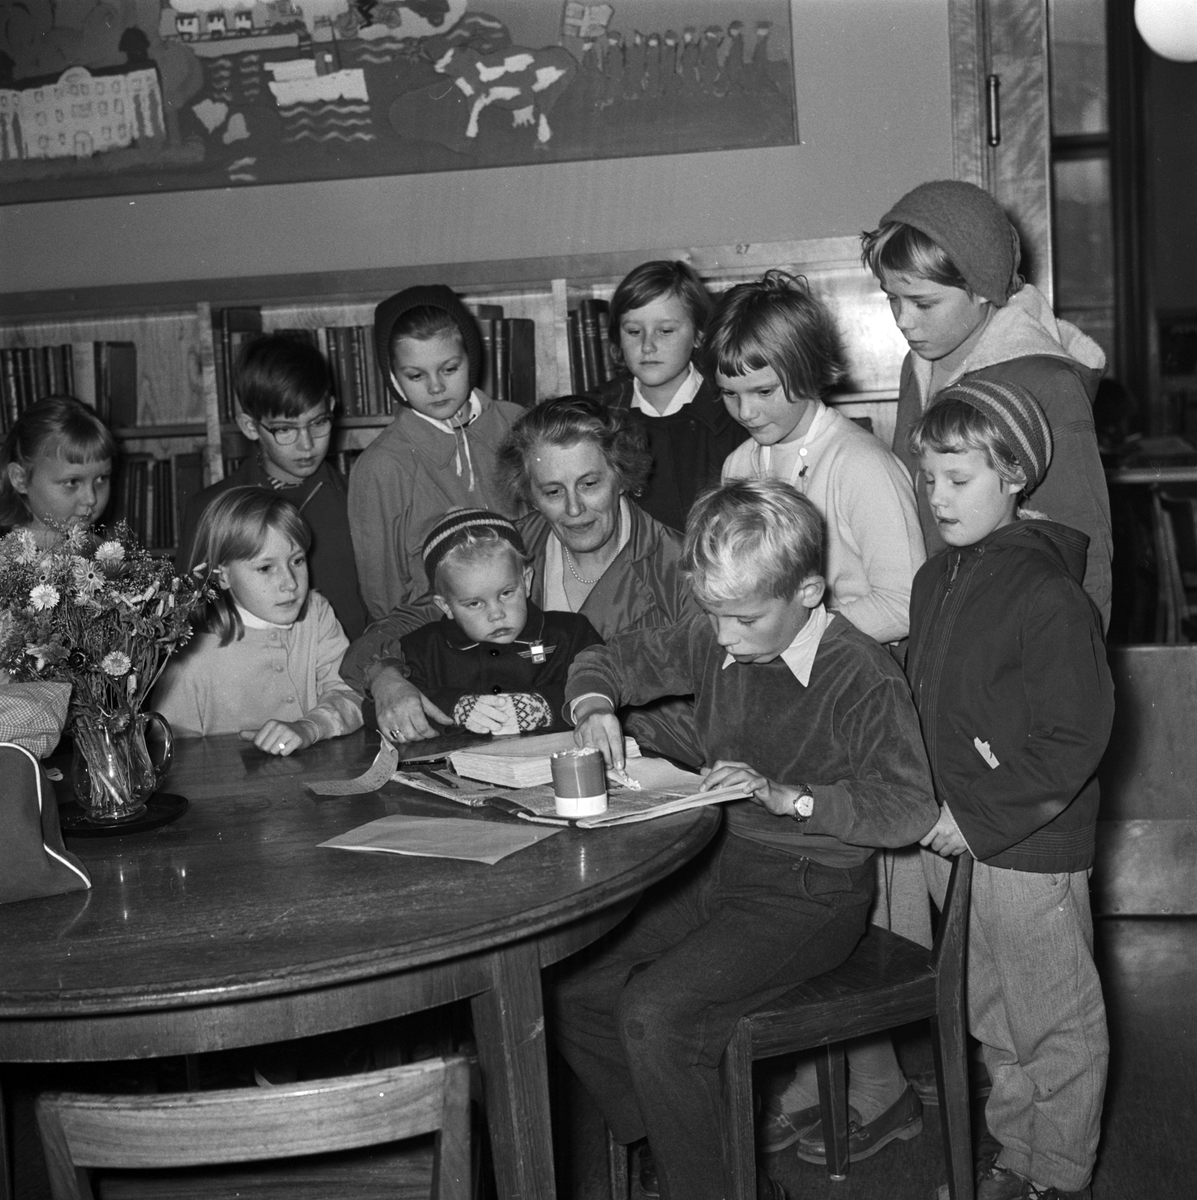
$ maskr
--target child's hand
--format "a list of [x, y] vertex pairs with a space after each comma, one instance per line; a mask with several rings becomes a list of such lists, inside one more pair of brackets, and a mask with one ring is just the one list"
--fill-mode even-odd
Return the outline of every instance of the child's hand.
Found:
[[402, 675], [398, 669], [387, 667], [380, 671], [371, 684], [371, 693], [375, 702], [378, 728], [394, 745], [436, 737], [441, 732], [430, 724], [429, 718], [448, 726], [454, 724], [453, 718], [441, 710]]
[[487, 734], [516, 734], [520, 732], [514, 704], [509, 694], [489, 695], [482, 694], [465, 697], [458, 701], [458, 708], [465, 714], [464, 727], [471, 732]]
[[591, 747], [601, 750], [606, 766], [622, 771], [625, 766], [625, 748], [623, 732], [618, 718], [606, 700], [588, 699], [581, 701], [575, 712], [577, 723], [574, 733], [575, 743], [581, 747]]
[[745, 762], [718, 760], [704, 778], [699, 791], [708, 791], [724, 787], [740, 787], [750, 792], [753, 800], [775, 816], [790, 816], [800, 792], [799, 788], [770, 781]]
[[239, 734], [243, 739], [253, 741], [258, 748], [269, 754], [287, 756], [312, 744], [314, 740], [310, 733], [298, 725], [271, 719], [259, 731], [244, 730]]
[[920, 840], [920, 844], [945, 857], [957, 856], [969, 850], [967, 843], [946, 803], [941, 809], [939, 819], [927, 834]]

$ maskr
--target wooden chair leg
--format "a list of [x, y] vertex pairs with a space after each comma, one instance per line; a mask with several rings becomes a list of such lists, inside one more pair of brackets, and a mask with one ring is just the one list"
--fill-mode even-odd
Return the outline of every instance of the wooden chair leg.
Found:
[[849, 1166], [846, 1065], [846, 1055], [843, 1042], [826, 1045], [823, 1053], [817, 1053], [816, 1063], [824, 1144], [827, 1154], [828, 1173], [832, 1180], [841, 1181], [847, 1178]]
[[630, 1193], [629, 1151], [628, 1147], [616, 1141], [610, 1129], [606, 1127], [607, 1153], [607, 1162], [610, 1200], [629, 1200]]
[[472, 1163], [470, 1096], [471, 1088], [471, 1067], [465, 1060], [455, 1060], [446, 1064], [442, 1113], [442, 1124], [438, 1133], [434, 1167], [433, 1197], [437, 1200], [470, 1200]]
[[971, 1102], [968, 1072], [968, 1056], [962, 1007], [947, 1005], [939, 1015], [931, 1017], [931, 1029], [940, 1105], [941, 1123], [951, 1200], [974, 1200], [974, 1172], [971, 1131]]
[[753, 1094], [752, 1087], [752, 1046], [750, 1028], [747, 1021], [740, 1020], [722, 1060], [723, 1111], [726, 1115], [725, 1137], [726, 1141], [725, 1154], [728, 1176], [726, 1183], [729, 1200], [755, 1200], [757, 1184]]

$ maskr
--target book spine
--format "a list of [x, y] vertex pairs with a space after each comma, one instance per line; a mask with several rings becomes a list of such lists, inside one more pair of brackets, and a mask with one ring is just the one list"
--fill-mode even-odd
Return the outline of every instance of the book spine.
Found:
[[510, 359], [510, 328], [506, 318], [496, 320], [493, 324], [494, 376], [494, 398], [503, 401], [511, 400]]
[[220, 351], [216, 358], [221, 368], [218, 376], [220, 391], [220, 418], [222, 423], [231, 423], [235, 418], [235, 412], [233, 382], [233, 352], [228, 310], [222, 310], [221, 315], [219, 337]]
[[482, 356], [481, 373], [476, 385], [487, 395], [495, 399], [497, 385], [495, 355], [495, 320], [488, 317], [477, 318], [482, 345]]
[[72, 392], [78, 399], [95, 409], [96, 405], [95, 376], [95, 352], [93, 342], [73, 343], [71, 347], [72, 369]]
[[364, 327], [358, 326], [346, 330], [352, 350], [355, 390], [358, 401], [358, 412], [366, 416], [374, 411], [369, 387], [369, 376], [365, 332]]
[[526, 407], [533, 407], [537, 400], [536, 351], [536, 322], [529, 318], [511, 318], [506, 321], [509, 328], [510, 351], [509, 370], [509, 400]]
[[567, 329], [571, 364], [572, 390], [575, 394], [585, 393], [588, 389], [585, 382], [585, 363], [582, 348], [580, 317], [578, 311], [574, 309], [567, 312]]
[[585, 391], [590, 392], [601, 383], [600, 362], [604, 356], [601, 344], [597, 312], [598, 301], [588, 298], [581, 301], [579, 308], [583, 359], [585, 367]]
[[337, 400], [341, 408], [342, 412], [349, 413], [348, 401], [341, 364], [341, 349], [338, 328], [330, 327], [323, 330], [326, 357], [329, 363], [330, 373], [333, 380]]
[[13, 426], [18, 416], [16, 362], [15, 351], [10, 349], [0, 351], [0, 390], [3, 402], [0, 417], [5, 431]]

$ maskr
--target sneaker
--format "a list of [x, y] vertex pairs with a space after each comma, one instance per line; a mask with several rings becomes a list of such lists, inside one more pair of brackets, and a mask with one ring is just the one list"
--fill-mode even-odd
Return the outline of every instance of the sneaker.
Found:
[[[850, 1120], [848, 1130], [849, 1162], [857, 1162], [872, 1156], [894, 1139], [910, 1140], [922, 1132], [922, 1106], [913, 1089], [908, 1085], [894, 1104], [870, 1123], [864, 1125], [858, 1120]], [[797, 1155], [805, 1161], [824, 1166], [827, 1160], [821, 1125], [798, 1142]]]
[[[767, 1104], [758, 1119], [756, 1131], [758, 1151], [763, 1154], [772, 1154], [782, 1151], [804, 1137], [821, 1130], [821, 1116], [818, 1104], [796, 1112], [786, 1113]], [[860, 1122], [859, 1113], [850, 1106], [848, 1112], [850, 1121]]]

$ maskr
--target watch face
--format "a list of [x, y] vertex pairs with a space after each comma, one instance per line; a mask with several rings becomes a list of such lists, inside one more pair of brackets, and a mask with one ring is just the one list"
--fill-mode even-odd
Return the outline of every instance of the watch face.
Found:
[[813, 814], [814, 800], [813, 796], [809, 794], [801, 794], [796, 801], [796, 810], [799, 817], [804, 818], [808, 818]]

